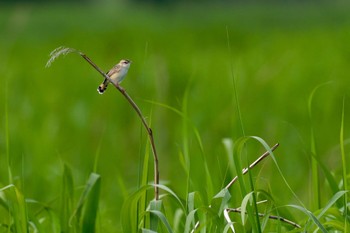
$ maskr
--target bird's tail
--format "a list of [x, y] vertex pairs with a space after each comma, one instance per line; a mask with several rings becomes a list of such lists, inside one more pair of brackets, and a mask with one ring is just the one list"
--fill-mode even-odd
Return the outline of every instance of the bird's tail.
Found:
[[103, 94], [107, 88], [108, 82], [108, 80], [106, 80], [98, 86], [97, 90], [99, 94]]

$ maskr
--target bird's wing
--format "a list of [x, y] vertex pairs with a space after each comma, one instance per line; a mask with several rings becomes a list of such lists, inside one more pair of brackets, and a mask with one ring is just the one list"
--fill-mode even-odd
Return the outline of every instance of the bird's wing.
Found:
[[119, 72], [121, 68], [120, 64], [118, 64], [114, 66], [107, 74], [108, 76], [112, 76], [114, 73]]

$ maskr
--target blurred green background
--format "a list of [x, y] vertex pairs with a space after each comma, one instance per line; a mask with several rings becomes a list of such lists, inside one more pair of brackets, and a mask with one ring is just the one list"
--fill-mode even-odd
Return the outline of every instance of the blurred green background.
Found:
[[[293, 188], [306, 204], [313, 200], [309, 193], [310, 180], [310, 129], [314, 127], [317, 153], [332, 172], [340, 176], [339, 133], [343, 98], [345, 97], [345, 138], [349, 139], [350, 79], [349, 73], [350, 49], [350, 5], [344, 2], [271, 2], [267, 4], [235, 2], [203, 3], [196, 1], [176, 4], [138, 1], [104, 2], [47, 3], [22, 1], [18, 3], [0, 3], [0, 186], [8, 185], [6, 151], [6, 141], [9, 140], [10, 163], [16, 179], [23, 180], [25, 197], [55, 205], [61, 185], [62, 164], [66, 163], [73, 169], [76, 188], [83, 186], [93, 167], [95, 159], [99, 153], [97, 172], [102, 176], [100, 215], [102, 228], [110, 232], [120, 229], [119, 220], [120, 210], [125, 197], [137, 187], [139, 166], [148, 140], [139, 119], [120, 93], [111, 86], [103, 96], [95, 90], [103, 78], [76, 54], [57, 59], [48, 70], [45, 65], [52, 50], [63, 45], [81, 50], [103, 69], [107, 71], [123, 57], [133, 61], [127, 77], [122, 85], [134, 99], [152, 125], [158, 150], [161, 182], [168, 184], [177, 193], [185, 199], [185, 173], [178, 158], [184, 145], [183, 119], [169, 109], [148, 102], [158, 102], [181, 110], [184, 96], [188, 89], [188, 116], [190, 121], [198, 130], [203, 141], [204, 155], [208, 162], [215, 188], [218, 192], [231, 177], [224, 178], [227, 166], [227, 157], [221, 140], [231, 136], [234, 140], [242, 136], [234, 95], [233, 74], [235, 78], [245, 135], [258, 135], [272, 145], [278, 142], [282, 145], [275, 153], [282, 170]], [[293, 202], [272, 162], [267, 160], [255, 170], [257, 186], [264, 188], [270, 187], [272, 193], [281, 204]], [[190, 130], [189, 134], [192, 180], [191, 190], [206, 191], [201, 179], [205, 173], [201, 154], [194, 132]], [[330, 81], [316, 92], [312, 107], [312, 121], [308, 116], [308, 97], [316, 86]], [[255, 142], [248, 146], [248, 153], [252, 160], [265, 150]], [[346, 152], [350, 149], [346, 140]], [[150, 182], [154, 172], [150, 171]]]

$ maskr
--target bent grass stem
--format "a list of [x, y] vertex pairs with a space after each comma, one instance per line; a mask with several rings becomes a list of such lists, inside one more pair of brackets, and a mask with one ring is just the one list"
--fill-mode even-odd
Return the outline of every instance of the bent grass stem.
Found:
[[53, 62], [53, 61], [61, 55], [66, 55], [70, 53], [77, 53], [93, 67], [97, 71], [105, 78], [111, 82], [115, 87], [127, 100], [136, 112], [140, 119], [147, 132], [151, 146], [154, 159], [154, 184], [155, 200], [159, 200], [159, 191], [158, 187], [159, 183], [159, 177], [158, 158], [152, 130], [148, 125], [140, 109], [130, 96], [128, 94], [125, 89], [118, 84], [113, 82], [109, 76], [104, 72], [85, 54], [73, 48], [59, 47], [50, 53], [50, 58], [46, 65], [48, 68]]

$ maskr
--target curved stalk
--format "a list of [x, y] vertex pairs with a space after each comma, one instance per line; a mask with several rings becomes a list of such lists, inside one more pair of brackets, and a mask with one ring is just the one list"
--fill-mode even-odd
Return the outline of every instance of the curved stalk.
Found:
[[154, 184], [155, 200], [159, 200], [159, 191], [158, 187], [159, 183], [159, 177], [158, 158], [152, 130], [148, 125], [140, 109], [130, 96], [128, 94], [125, 89], [118, 84], [115, 84], [106, 73], [101, 70], [87, 55], [73, 48], [59, 47], [51, 52], [49, 61], [47, 62], [46, 67], [49, 67], [55, 59], [62, 55], [66, 55], [70, 53], [77, 53], [93, 67], [97, 71], [105, 78], [109, 80], [111, 84], [115, 86], [118, 91], [124, 96], [136, 112], [140, 119], [148, 134], [149, 139], [151, 146], [154, 159]]

